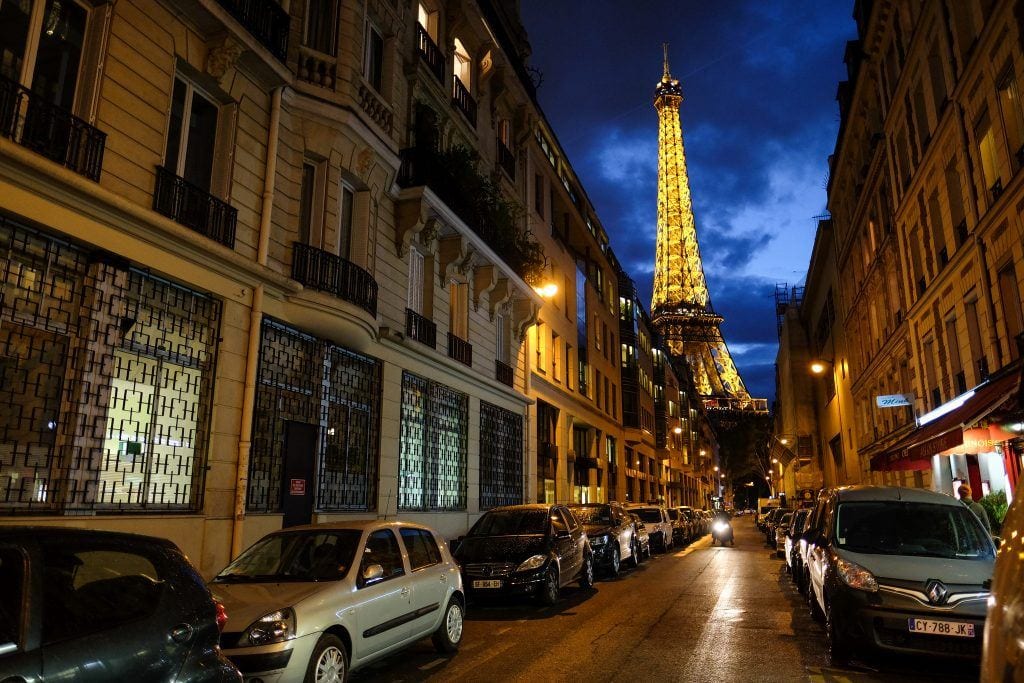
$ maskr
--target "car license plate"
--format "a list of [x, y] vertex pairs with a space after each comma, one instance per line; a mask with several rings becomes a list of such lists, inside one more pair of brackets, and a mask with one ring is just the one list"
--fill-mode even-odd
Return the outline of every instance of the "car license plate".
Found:
[[502, 585], [502, 580], [475, 580], [471, 583], [473, 588], [500, 588]]
[[948, 636], [973, 638], [975, 635], [975, 625], [971, 623], [942, 621], [924, 619], [908, 618], [908, 627], [910, 632]]

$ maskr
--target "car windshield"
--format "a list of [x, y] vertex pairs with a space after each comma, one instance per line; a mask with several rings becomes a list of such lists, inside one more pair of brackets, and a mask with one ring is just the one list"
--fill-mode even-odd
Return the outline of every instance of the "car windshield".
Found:
[[217, 583], [334, 581], [344, 578], [353, 562], [361, 534], [357, 529], [336, 531], [318, 531], [288, 532], [267, 536], [245, 551], [213, 579]]
[[589, 525], [607, 525], [612, 523], [610, 508], [607, 506], [570, 506], [570, 508], [581, 524]]
[[635, 512], [643, 521], [657, 523], [662, 522], [662, 518], [660, 510], [653, 508], [645, 508], [643, 509], [639, 509]]
[[976, 517], [964, 506], [894, 501], [840, 503], [837, 509], [835, 525], [836, 540], [838, 547], [854, 552], [877, 554], [987, 560], [995, 559], [993, 545]]
[[680, 517], [680, 511], [674, 509], [670, 509], [667, 511], [670, 519], [674, 520], [678, 520]]
[[526, 510], [501, 510], [488, 512], [475, 524], [468, 534], [470, 537], [487, 536], [535, 535], [546, 534], [548, 518], [548, 511], [543, 509], [528, 509]]

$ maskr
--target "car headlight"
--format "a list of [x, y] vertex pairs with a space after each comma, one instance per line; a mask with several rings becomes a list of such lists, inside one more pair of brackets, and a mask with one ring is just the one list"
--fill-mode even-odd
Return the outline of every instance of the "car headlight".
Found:
[[539, 554], [530, 557], [521, 563], [516, 570], [517, 572], [533, 570], [543, 566], [548, 559], [546, 555]]
[[296, 624], [294, 611], [290, 608], [285, 608], [265, 615], [250, 625], [245, 631], [239, 641], [239, 646], [259, 646], [282, 642], [294, 637]]
[[878, 592], [878, 585], [876, 579], [870, 571], [859, 565], [838, 557], [836, 565], [838, 574], [845, 584], [852, 588], [868, 592]]
[[608, 544], [609, 538], [607, 535], [601, 535], [599, 536], [590, 537], [590, 542], [592, 546]]

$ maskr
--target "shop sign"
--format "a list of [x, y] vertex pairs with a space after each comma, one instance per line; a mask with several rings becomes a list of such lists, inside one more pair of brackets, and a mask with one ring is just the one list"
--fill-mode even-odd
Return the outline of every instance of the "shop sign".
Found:
[[883, 408], [911, 406], [915, 398], [913, 394], [895, 394], [893, 395], [888, 395], [876, 396], [876, 403], [879, 408]]
[[289, 494], [295, 496], [304, 496], [306, 493], [306, 479], [294, 478], [290, 480]]
[[1015, 436], [1006, 432], [997, 425], [993, 425], [987, 427], [973, 428], [963, 430], [963, 444], [941, 452], [940, 455], [956, 455], [990, 453], [995, 451], [1003, 442]]

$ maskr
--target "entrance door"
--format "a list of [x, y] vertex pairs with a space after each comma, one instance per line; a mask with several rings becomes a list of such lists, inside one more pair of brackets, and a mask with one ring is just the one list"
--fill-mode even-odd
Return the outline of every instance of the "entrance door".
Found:
[[283, 455], [282, 508], [284, 515], [283, 528], [311, 523], [314, 499], [314, 466], [316, 458], [318, 434], [319, 428], [315, 425], [292, 421], [285, 421], [285, 439]]

